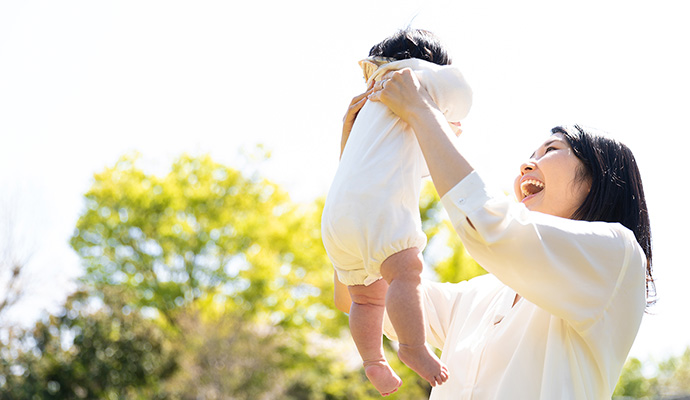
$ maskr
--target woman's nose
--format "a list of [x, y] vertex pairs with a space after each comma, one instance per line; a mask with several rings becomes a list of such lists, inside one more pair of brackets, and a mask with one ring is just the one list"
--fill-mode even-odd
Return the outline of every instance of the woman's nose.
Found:
[[536, 167], [536, 165], [533, 160], [529, 160], [521, 165], [520, 167], [520, 171], [522, 175], [526, 174], [528, 172], [533, 171]]

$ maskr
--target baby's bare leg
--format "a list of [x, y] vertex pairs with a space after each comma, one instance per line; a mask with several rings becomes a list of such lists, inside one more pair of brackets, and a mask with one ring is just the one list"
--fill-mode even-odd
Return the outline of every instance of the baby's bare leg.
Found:
[[386, 293], [388, 285], [385, 280], [381, 279], [368, 286], [360, 285], [348, 286], [352, 302], [349, 319], [351, 333], [359, 353], [363, 360], [366, 375], [383, 397], [394, 392], [402, 385], [402, 381], [389, 365], [385, 358], [382, 342], [383, 328], [383, 321]]
[[386, 300], [386, 308], [390, 319], [397, 334], [400, 343], [399, 356], [404, 363], [434, 386], [444, 383], [448, 378], [447, 368], [426, 345], [425, 326], [422, 305], [421, 276], [423, 265], [420, 251], [416, 248], [410, 248], [397, 253], [387, 258], [381, 265], [381, 274], [389, 284]]

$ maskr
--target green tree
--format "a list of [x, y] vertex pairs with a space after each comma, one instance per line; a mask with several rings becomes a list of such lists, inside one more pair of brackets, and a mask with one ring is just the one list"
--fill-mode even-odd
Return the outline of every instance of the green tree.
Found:
[[103, 297], [107, 302], [94, 311], [88, 293], [80, 291], [69, 297], [61, 314], [37, 323], [33, 329], [13, 338], [15, 342], [3, 347], [0, 356], [0, 399], [155, 399], [159, 383], [173, 373], [176, 367], [170, 344], [158, 326], [152, 321], [143, 317], [135, 310], [127, 310], [120, 293], [108, 288]]
[[613, 399], [620, 398], [651, 399], [657, 398], [659, 394], [657, 381], [653, 378], [648, 378], [644, 376], [643, 371], [644, 365], [638, 358], [629, 358], [626, 362], [620, 376], [613, 395]]
[[[280, 380], [274, 378], [275, 364], [304, 369], [306, 360], [297, 363], [294, 355], [308, 353], [307, 333], [317, 331], [339, 338], [347, 318], [332, 309], [332, 273], [325, 266], [328, 262], [320, 242], [319, 220], [322, 203], [296, 205], [278, 186], [260, 178], [247, 178], [238, 171], [213, 162], [209, 157], [196, 158], [183, 156], [174, 163], [169, 174], [161, 178], [145, 173], [137, 167], [133, 157], [124, 157], [114, 166], [95, 176], [95, 183], [86, 195], [87, 208], [78, 222], [72, 244], [88, 267], [83, 282], [99, 291], [103, 288], [118, 287], [131, 295], [133, 307], [153, 311], [161, 315], [183, 350], [201, 371], [198, 376], [219, 378], [205, 386], [210, 390], [236, 394], [259, 393]], [[227, 360], [217, 364], [243, 366], [234, 370], [233, 379], [222, 378], [203, 360], [206, 348], [194, 343], [208, 339], [222, 348], [236, 346], [243, 350], [260, 348], [267, 353], [275, 350], [276, 356], [256, 358], [256, 352], [234, 351], [232, 363]], [[212, 313], [205, 316], [202, 324], [188, 324], [189, 320], [201, 320], [199, 305], [203, 303], [208, 308], [215, 304], [223, 308], [222, 319]], [[182, 371], [179, 380], [194, 379], [195, 372]], [[279, 330], [287, 344], [273, 341]], [[218, 331], [237, 334], [223, 336]], [[191, 354], [186, 349], [198, 349]]]
[[333, 291], [325, 255], [320, 244], [318, 204], [303, 206], [292, 203], [287, 194], [276, 185], [262, 179], [248, 179], [236, 170], [213, 162], [209, 157], [195, 158], [184, 155], [174, 163], [170, 174], [161, 178], [146, 174], [137, 167], [133, 157], [124, 157], [114, 166], [95, 176], [95, 183], [86, 195], [87, 209], [79, 220], [72, 244], [88, 267], [83, 281], [96, 288], [117, 285], [132, 293], [137, 307], [149, 307], [160, 313], [175, 326], [175, 311], [211, 293], [221, 301], [228, 300], [247, 318], [260, 322], [268, 322], [285, 327], [300, 326], [323, 327], [334, 321], [340, 327], [344, 319], [324, 305], [332, 298]]
[[685, 395], [686, 396], [690, 395], [690, 347], [688, 347], [682, 355], [674, 356], [660, 363], [658, 368], [659, 372], [658, 379], [661, 392], [666, 396], [673, 397]]
[[[350, 337], [328, 337], [316, 331], [295, 334], [294, 328], [286, 329], [279, 326], [253, 324], [242, 320], [223, 306], [209, 302], [200, 301], [178, 318], [186, 339], [178, 343], [180, 372], [166, 382], [164, 389], [168, 397], [174, 399], [222, 399], [226, 398], [243, 399], [373, 399], [380, 397], [361, 371], [358, 358], [355, 365], [348, 365], [346, 353], [357, 359]], [[404, 394], [398, 399], [420, 399], [425, 395], [426, 389], [410, 377]]]
[[[624, 367], [613, 395], [613, 399], [673, 399], [690, 395], [690, 347], [681, 355], [669, 357], [652, 368], [635, 358], [628, 359]], [[649, 370], [647, 376], [643, 373], [644, 368]]]

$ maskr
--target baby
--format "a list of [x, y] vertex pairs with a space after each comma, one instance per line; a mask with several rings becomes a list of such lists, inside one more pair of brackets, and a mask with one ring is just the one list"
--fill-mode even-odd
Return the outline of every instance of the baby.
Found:
[[[448, 378], [447, 368], [426, 345], [420, 286], [422, 267], [421, 253], [426, 244], [426, 237], [421, 228], [419, 201], [422, 177], [429, 175], [426, 164], [412, 129], [380, 102], [367, 102], [358, 114], [342, 154], [339, 166], [328, 194], [322, 217], [322, 238], [326, 251], [334, 266], [339, 280], [348, 287], [352, 301], [349, 317], [351, 334], [362, 359], [367, 377], [383, 396], [396, 391], [402, 382], [385, 359], [382, 342], [383, 317], [386, 310], [398, 336], [400, 344], [398, 354], [401, 360], [433, 386], [444, 383]], [[471, 106], [472, 92], [459, 70], [450, 66], [451, 60], [438, 38], [428, 31], [406, 28], [371, 48], [369, 57], [360, 62], [367, 85], [379, 80], [388, 72], [408, 68], [412, 69], [458, 135], [457, 122], [466, 116]], [[384, 281], [381, 274], [382, 265], [391, 272]]]

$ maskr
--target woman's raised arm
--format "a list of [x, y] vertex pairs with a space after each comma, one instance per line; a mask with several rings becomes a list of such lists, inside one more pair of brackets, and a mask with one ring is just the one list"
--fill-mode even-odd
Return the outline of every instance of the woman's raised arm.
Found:
[[385, 78], [375, 84], [372, 92], [368, 99], [372, 101], [380, 101], [413, 128], [425, 158], [433, 181], [439, 195], [442, 196], [473, 171], [472, 167], [455, 146], [455, 136], [441, 111], [433, 101], [426, 90], [421, 86], [415, 74], [409, 68], [387, 74]]

